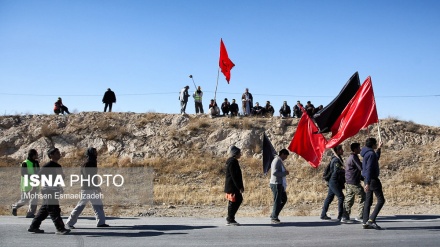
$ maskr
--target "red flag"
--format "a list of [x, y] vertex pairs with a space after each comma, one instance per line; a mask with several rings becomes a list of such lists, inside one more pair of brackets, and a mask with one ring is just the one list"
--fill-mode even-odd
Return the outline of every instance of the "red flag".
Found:
[[230, 77], [230, 70], [236, 65], [229, 59], [227, 51], [223, 42], [221, 38], [220, 48], [220, 50], [219, 67], [220, 67], [222, 72], [226, 78], [226, 79], [229, 85]]
[[378, 122], [378, 117], [374, 95], [371, 79], [369, 75], [362, 85], [331, 128], [332, 132], [332, 138], [327, 142], [326, 148], [333, 148], [342, 142], [346, 139], [355, 135], [362, 129], [367, 127], [371, 124]]
[[322, 134], [317, 134], [318, 129], [303, 108], [301, 109], [303, 113], [294, 136], [288, 148], [291, 151], [296, 153], [305, 159], [313, 167], [317, 168], [321, 162], [322, 156], [325, 150], [326, 141]]

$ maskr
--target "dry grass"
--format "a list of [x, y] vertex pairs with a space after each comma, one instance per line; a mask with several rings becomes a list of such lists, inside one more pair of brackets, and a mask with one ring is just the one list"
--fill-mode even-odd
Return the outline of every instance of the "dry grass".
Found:
[[197, 131], [201, 129], [206, 129], [210, 127], [211, 125], [209, 122], [209, 120], [205, 118], [193, 118], [195, 119], [191, 119], [190, 123], [187, 125], [187, 129], [191, 131]]
[[148, 112], [150, 113], [140, 115], [141, 117], [137, 119], [137, 120], [135, 123], [136, 127], [141, 128], [150, 123], [157, 121], [161, 119], [161, 114], [154, 113], [152, 112]]
[[41, 131], [41, 136], [46, 137], [50, 137], [48, 138], [55, 136], [59, 135], [58, 134], [57, 130], [48, 124], [43, 124], [40, 131]]
[[258, 126], [258, 124], [256, 124], [258, 120], [257, 118], [245, 117], [241, 118], [229, 118], [224, 120], [228, 126], [233, 128], [247, 130], [254, 128], [254, 126]]

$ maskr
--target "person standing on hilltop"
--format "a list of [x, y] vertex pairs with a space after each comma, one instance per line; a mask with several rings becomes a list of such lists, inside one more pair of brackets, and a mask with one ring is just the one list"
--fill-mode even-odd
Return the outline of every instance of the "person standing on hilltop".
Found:
[[242, 174], [240, 166], [238, 160], [241, 156], [241, 150], [235, 146], [231, 146], [230, 151], [229, 149], [230, 156], [226, 162], [226, 166], [225, 187], [224, 191], [226, 194], [226, 198], [228, 201], [228, 215], [226, 219], [228, 226], [239, 226], [239, 223], [235, 221], [235, 216], [243, 200], [242, 192], [244, 192], [244, 188]]
[[200, 86], [199, 85], [196, 91], [195, 91], [193, 95], [195, 104], [195, 108], [196, 114], [202, 114], [204, 113], [202, 101], [203, 93]]
[[[24, 180], [24, 176], [30, 176], [34, 174], [38, 174], [39, 168], [40, 168], [38, 160], [38, 152], [34, 149], [29, 149], [27, 158], [21, 165], [21, 182], [20, 186], [21, 192], [21, 197], [19, 201], [12, 206], [12, 215], [17, 216], [17, 209], [23, 206], [29, 202], [28, 212], [27, 210], [26, 218], [34, 218], [37, 208], [38, 197], [34, 196], [39, 191], [38, 187], [33, 187], [28, 184], [25, 184]], [[28, 194], [33, 196], [30, 198], [27, 196]]]
[[247, 88], [246, 87], [245, 91], [242, 96], [242, 109], [243, 113], [245, 116], [249, 116], [253, 107], [253, 97], [251, 93], [249, 93], [249, 89]]
[[284, 160], [286, 160], [289, 154], [288, 149], [283, 149], [279, 151], [279, 155], [275, 157], [271, 164], [271, 170], [270, 187], [273, 193], [274, 203], [272, 213], [270, 217], [271, 219], [271, 223], [275, 224], [279, 224], [281, 223], [278, 216], [283, 208], [287, 201], [287, 197], [286, 188], [287, 186], [286, 177], [290, 173], [285, 169]]
[[112, 104], [115, 103], [116, 103], [116, 96], [114, 92], [109, 88], [108, 88], [103, 97], [102, 101], [105, 105], [104, 110], [105, 113], [107, 109], [107, 107], [109, 108], [109, 112], [112, 112]]
[[180, 93], [179, 98], [181, 105], [181, 111], [180, 111], [182, 115], [186, 114], [186, 108], [189, 96], [189, 95], [188, 91], [189, 87], [188, 85], [181, 89]]
[[[379, 176], [380, 172], [378, 160], [379, 160], [381, 153], [381, 149], [382, 143], [377, 144], [377, 140], [374, 138], [368, 138], [366, 141], [365, 147], [363, 147], [360, 154], [363, 158], [362, 163], [362, 174], [364, 177], [364, 190], [366, 193], [366, 197], [364, 205], [363, 216], [363, 229], [375, 229], [379, 230], [382, 228], [376, 224], [376, 218], [384, 204], [385, 200], [383, 193], [382, 186]], [[370, 216], [370, 210], [373, 200], [373, 192], [377, 199], [376, 207]], [[375, 152], [374, 150], [378, 150]]]

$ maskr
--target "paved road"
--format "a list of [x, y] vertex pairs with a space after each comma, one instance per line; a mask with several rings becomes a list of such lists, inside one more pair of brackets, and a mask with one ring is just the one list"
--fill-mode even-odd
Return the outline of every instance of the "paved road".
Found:
[[44, 221], [41, 228], [45, 230], [45, 234], [35, 234], [26, 232], [31, 220], [23, 217], [4, 216], [0, 217], [0, 246], [29, 246], [33, 247], [44, 246], [79, 246], [107, 247], [114, 246], [226, 246], [230, 245], [243, 246], [351, 246], [440, 246], [440, 215], [402, 215], [400, 216], [384, 216], [378, 218], [378, 223], [386, 229], [380, 231], [374, 230], [364, 230], [360, 223], [343, 224], [333, 221], [322, 221], [315, 217], [286, 217], [280, 219], [285, 223], [278, 225], [271, 225], [267, 218], [236, 218], [242, 226], [225, 226], [225, 220], [218, 218], [157, 218], [153, 217], [139, 218], [109, 218], [106, 222], [113, 227], [104, 229], [99, 229], [95, 227], [94, 217], [84, 217], [80, 218], [74, 230], [68, 235], [60, 236], [54, 234], [55, 230], [50, 218]]

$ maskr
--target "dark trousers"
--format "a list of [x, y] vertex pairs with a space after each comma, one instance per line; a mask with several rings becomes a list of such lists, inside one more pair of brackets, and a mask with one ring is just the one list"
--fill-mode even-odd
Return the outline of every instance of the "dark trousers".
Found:
[[228, 204], [228, 215], [227, 219], [228, 221], [232, 221], [235, 220], [235, 215], [239, 208], [243, 200], [242, 194], [240, 193], [236, 193], [235, 195], [236, 201], [234, 202], [229, 201]]
[[270, 184], [270, 187], [273, 193], [274, 201], [273, 209], [272, 211], [271, 218], [274, 219], [278, 219], [278, 216], [283, 208], [287, 201], [287, 194], [282, 184]]
[[56, 114], [60, 114], [60, 113], [64, 115], [64, 113], [70, 114], [70, 113], [67, 107], [65, 106], [61, 106], [60, 109], [56, 109], [56, 111], [54, 108], [54, 113]]
[[112, 103], [105, 103], [104, 112], [106, 112], [108, 106], [109, 109], [109, 112], [112, 112]]
[[202, 102], [195, 102], [195, 107], [196, 113], [204, 113], [203, 106]]
[[[366, 192], [366, 197], [364, 206], [363, 217], [363, 222], [364, 224], [369, 220], [373, 220], [371, 221], [375, 222], [376, 218], [384, 204], [385, 204], [385, 200], [382, 189], [382, 185], [379, 179], [371, 179], [370, 183], [369, 190], [370, 191]], [[373, 200], [373, 192], [377, 199], [377, 202], [375, 207], [374, 210], [371, 215], [369, 215]]]
[[333, 200], [335, 196], [338, 198], [338, 219], [341, 219], [344, 211], [343, 212], [344, 195], [342, 191], [342, 186], [331, 180], [329, 184], [328, 194], [324, 202], [324, 204], [322, 210], [321, 217], [324, 217], [327, 213], [329, 206]]
[[229, 108], [222, 108], [223, 115], [228, 115], [229, 113]]
[[53, 197], [52, 198], [43, 200], [43, 203], [34, 219], [33, 220], [30, 226], [31, 229], [39, 229], [40, 226], [42, 222], [46, 219], [49, 214], [57, 230], [61, 230], [65, 229], [65, 227], [63, 221], [61, 217], [61, 210], [59, 205], [59, 201]]

